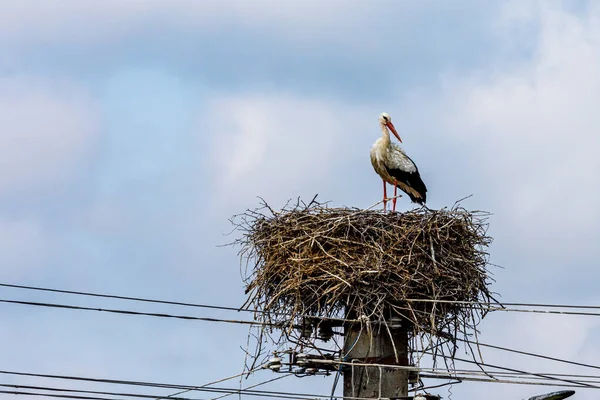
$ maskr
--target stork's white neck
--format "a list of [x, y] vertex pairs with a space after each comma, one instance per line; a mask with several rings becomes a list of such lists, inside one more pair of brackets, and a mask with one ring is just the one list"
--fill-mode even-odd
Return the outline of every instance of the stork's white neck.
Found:
[[387, 127], [384, 123], [380, 123], [380, 125], [382, 132], [382, 139], [384, 146], [388, 147], [387, 146], [389, 145], [391, 141], [390, 137], [390, 133]]

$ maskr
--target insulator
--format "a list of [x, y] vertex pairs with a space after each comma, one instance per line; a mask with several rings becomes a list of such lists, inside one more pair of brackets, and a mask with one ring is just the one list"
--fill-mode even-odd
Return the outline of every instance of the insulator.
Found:
[[268, 364], [268, 368], [275, 372], [279, 372], [282, 366], [281, 362], [282, 360], [280, 357], [276, 356], [275, 356], [269, 360]]
[[308, 355], [303, 353], [299, 353], [296, 357], [296, 364], [299, 366], [304, 366], [308, 365], [308, 361], [307, 359]]
[[272, 364], [274, 365], [269, 365], [269, 369], [270, 369], [274, 372], [279, 372], [282, 366], [281, 364]]
[[314, 375], [320, 370], [317, 368], [307, 368], [305, 372], [306, 372], [307, 375]]
[[278, 363], [280, 364], [282, 360], [280, 357], [276, 356], [275, 356], [269, 360], [270, 365], [271, 364], [274, 364]]

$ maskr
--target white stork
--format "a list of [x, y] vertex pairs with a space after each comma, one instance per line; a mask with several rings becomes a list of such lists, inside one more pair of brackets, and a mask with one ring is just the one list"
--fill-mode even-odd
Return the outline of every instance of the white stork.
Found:
[[391, 117], [386, 113], [382, 113], [379, 117], [379, 122], [382, 132], [382, 137], [377, 140], [372, 147], [370, 153], [371, 162], [378, 175], [382, 178], [383, 183], [384, 197], [383, 199], [385, 211], [387, 203], [387, 195], [386, 182], [394, 186], [393, 209], [394, 212], [396, 207], [397, 189], [398, 187], [409, 196], [412, 202], [422, 204], [426, 203], [426, 195], [427, 189], [420, 176], [417, 166], [405, 153], [397, 144], [391, 143], [390, 134], [390, 130], [402, 144], [402, 141], [391, 121]]

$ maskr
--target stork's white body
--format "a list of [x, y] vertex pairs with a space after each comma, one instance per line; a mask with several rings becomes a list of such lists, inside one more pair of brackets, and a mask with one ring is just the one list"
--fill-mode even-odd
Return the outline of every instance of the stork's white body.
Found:
[[387, 140], [383, 137], [377, 140], [372, 147], [370, 154], [373, 167], [383, 180], [392, 185], [397, 184], [404, 192], [413, 192], [414, 197], [419, 195], [415, 190], [402, 182], [398, 182], [388, 171], [390, 169], [399, 169], [406, 172], [411, 173], [417, 172], [417, 168], [413, 161], [409, 158], [400, 146], [390, 142], [389, 132]]

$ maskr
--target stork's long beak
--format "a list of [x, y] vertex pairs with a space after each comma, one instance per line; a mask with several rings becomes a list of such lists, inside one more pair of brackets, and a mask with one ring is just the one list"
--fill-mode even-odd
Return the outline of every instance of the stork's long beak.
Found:
[[393, 122], [387, 122], [386, 125], [392, 132], [399, 141], [401, 144], [402, 142], [402, 141], [393, 124], [391, 123]]

